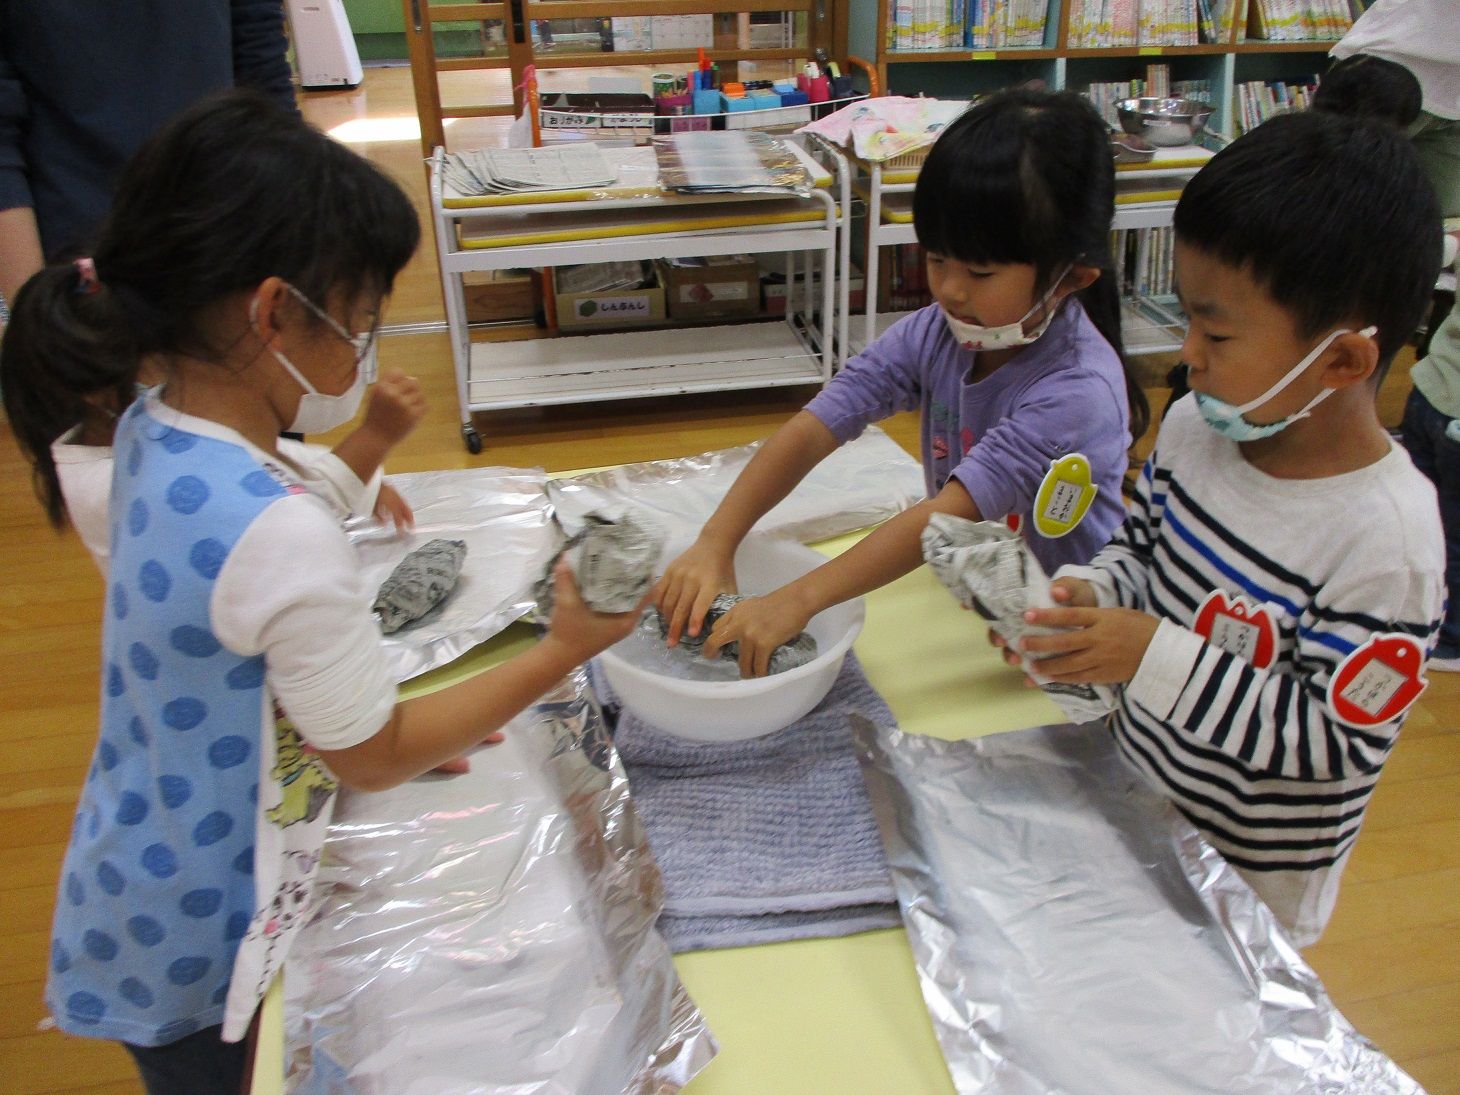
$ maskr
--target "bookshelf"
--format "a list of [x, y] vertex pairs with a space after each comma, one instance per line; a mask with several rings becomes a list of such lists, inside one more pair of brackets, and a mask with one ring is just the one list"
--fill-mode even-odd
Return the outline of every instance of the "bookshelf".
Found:
[[[1088, 0], [1048, 0], [1042, 39], [1038, 45], [981, 49], [966, 46], [912, 49], [898, 46], [897, 7], [922, 0], [868, 0], [850, 3], [845, 20], [848, 52], [875, 61], [881, 88], [892, 94], [923, 94], [944, 98], [966, 98], [1037, 79], [1052, 89], [1087, 90], [1091, 84], [1141, 80], [1149, 63], [1169, 65], [1171, 81], [1206, 81], [1212, 89], [1214, 112], [1209, 129], [1227, 138], [1238, 133], [1234, 98], [1237, 85], [1251, 80], [1305, 83], [1326, 66], [1326, 54], [1337, 39], [1333, 36], [1314, 40], [1262, 40], [1249, 37], [1248, 29], [1258, 29], [1252, 17], [1254, 6], [1292, 0], [1202, 0], [1213, 15], [1209, 32], [1186, 33], [1187, 44], [1142, 44], [1140, 38], [1129, 44], [1091, 46], [1082, 30]], [[1365, 5], [1364, 0], [1338, 0], [1355, 18]]]
[[[434, 148], [458, 149], [498, 143], [510, 120], [524, 113], [528, 72], [533, 73], [541, 94], [595, 91], [648, 93], [656, 72], [685, 73], [703, 53], [718, 66], [723, 79], [772, 79], [794, 74], [815, 51], [835, 39], [835, 21], [841, 12], [822, 0], [392, 0], [400, 5], [427, 173]], [[552, 313], [546, 289], [534, 289], [533, 278], [516, 269], [473, 274], [464, 291], [472, 322], [530, 319], [539, 312], [550, 321]], [[615, 141], [624, 135], [605, 126], [602, 140]], [[600, 82], [627, 86], [595, 87]]]
[[[1252, 81], [1304, 84], [1326, 67], [1326, 54], [1338, 38], [1261, 40], [1248, 32], [1281, 33], [1252, 17], [1260, 5], [1291, 11], [1320, 10], [1325, 0], [1197, 0], [1211, 17], [1206, 26], [1185, 27], [1186, 34], [1171, 33], [1172, 28], [1141, 26], [1138, 13], [1127, 42], [1092, 46], [1089, 25], [1092, 11], [1123, 7], [1128, 12], [1159, 0], [1046, 0], [1043, 34], [1038, 44], [1019, 47], [900, 48], [897, 6], [928, 0], [845, 0], [850, 6], [840, 21], [847, 35], [846, 52], [874, 61], [880, 86], [891, 94], [922, 94], [960, 100], [1035, 80], [1052, 89], [1088, 92], [1092, 85], [1110, 85], [1145, 79], [1148, 65], [1164, 65], [1171, 86], [1196, 81], [1209, 86], [1214, 110], [1208, 129], [1227, 140], [1241, 132], [1239, 86]], [[1126, 292], [1128, 344], [1135, 352], [1157, 353], [1174, 348], [1169, 311], [1175, 300], [1149, 287], [1122, 285]], [[1157, 226], [1132, 227], [1131, 249], [1151, 247], [1145, 228]], [[1369, 0], [1337, 0], [1355, 19]], [[875, 288], [885, 302], [889, 292], [885, 276]], [[952, 0], [950, 7], [968, 8], [975, 0]], [[1149, 302], [1162, 314], [1152, 316], [1142, 309]], [[1185, 44], [1167, 44], [1165, 37]]]
[[[647, 92], [654, 71], [685, 72], [702, 52], [720, 67], [724, 79], [775, 78], [794, 73], [814, 51], [836, 38], [835, 20], [841, 13], [822, 0], [501, 0], [494, 2], [452, 2], [448, 0], [401, 0], [424, 154], [450, 145], [447, 121], [477, 118], [510, 118], [522, 113], [525, 73], [532, 67], [543, 92], [591, 90], [595, 70], [605, 70]], [[484, 78], [491, 73], [505, 73], [506, 80]]]

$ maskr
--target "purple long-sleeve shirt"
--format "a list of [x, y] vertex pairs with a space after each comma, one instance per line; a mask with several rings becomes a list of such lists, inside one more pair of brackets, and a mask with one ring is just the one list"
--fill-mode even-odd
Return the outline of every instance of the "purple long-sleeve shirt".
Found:
[[[1065, 563], [1086, 563], [1106, 544], [1125, 516], [1121, 493], [1130, 441], [1127, 397], [1122, 362], [1074, 299], [1066, 303], [1043, 336], [985, 379], [969, 382], [975, 354], [956, 345], [936, 303], [906, 316], [849, 363], [806, 407], [842, 444], [858, 436], [868, 424], [914, 408], [921, 413], [922, 459], [930, 498], [954, 478], [969, 492], [983, 518], [996, 520], [1015, 515], [1034, 554], [1049, 573]], [[1072, 532], [1056, 540], [1043, 537], [1028, 520], [1036, 492], [1054, 460], [1073, 451], [1087, 456], [1098, 492], [1085, 518]]]

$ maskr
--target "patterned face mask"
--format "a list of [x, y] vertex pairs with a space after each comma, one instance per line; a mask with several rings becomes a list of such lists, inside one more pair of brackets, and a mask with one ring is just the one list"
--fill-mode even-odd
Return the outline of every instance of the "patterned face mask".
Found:
[[1058, 309], [1050, 309], [1035, 328], [1026, 334], [1022, 325], [1040, 309], [1047, 306], [1072, 266], [1067, 266], [1055, 279], [1050, 289], [1018, 320], [1008, 324], [990, 327], [961, 321], [943, 309], [943, 317], [955, 339], [962, 348], [977, 351], [999, 350], [1026, 346], [1038, 340], [1048, 330]]

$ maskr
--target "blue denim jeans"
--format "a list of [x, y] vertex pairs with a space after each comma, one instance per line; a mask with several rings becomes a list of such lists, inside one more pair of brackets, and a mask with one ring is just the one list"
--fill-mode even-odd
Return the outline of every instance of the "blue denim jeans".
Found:
[[[1434, 408], [1416, 388], [1409, 397], [1402, 424], [1402, 440], [1417, 468], [1433, 482], [1438, 493], [1440, 513], [1446, 542], [1446, 580], [1448, 595], [1448, 606], [1440, 634], [1441, 653], [1449, 657], [1460, 653], [1460, 439], [1450, 437], [1446, 430], [1455, 422]], [[1460, 425], [1455, 432], [1460, 436]]]

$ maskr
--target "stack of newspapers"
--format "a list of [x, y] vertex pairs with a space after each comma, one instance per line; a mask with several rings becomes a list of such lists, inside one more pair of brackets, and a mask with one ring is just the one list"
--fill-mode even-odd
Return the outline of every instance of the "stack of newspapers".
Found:
[[596, 144], [576, 144], [563, 147], [543, 148], [492, 148], [445, 154], [442, 177], [462, 196], [584, 189], [610, 186], [616, 179], [616, 173]]

